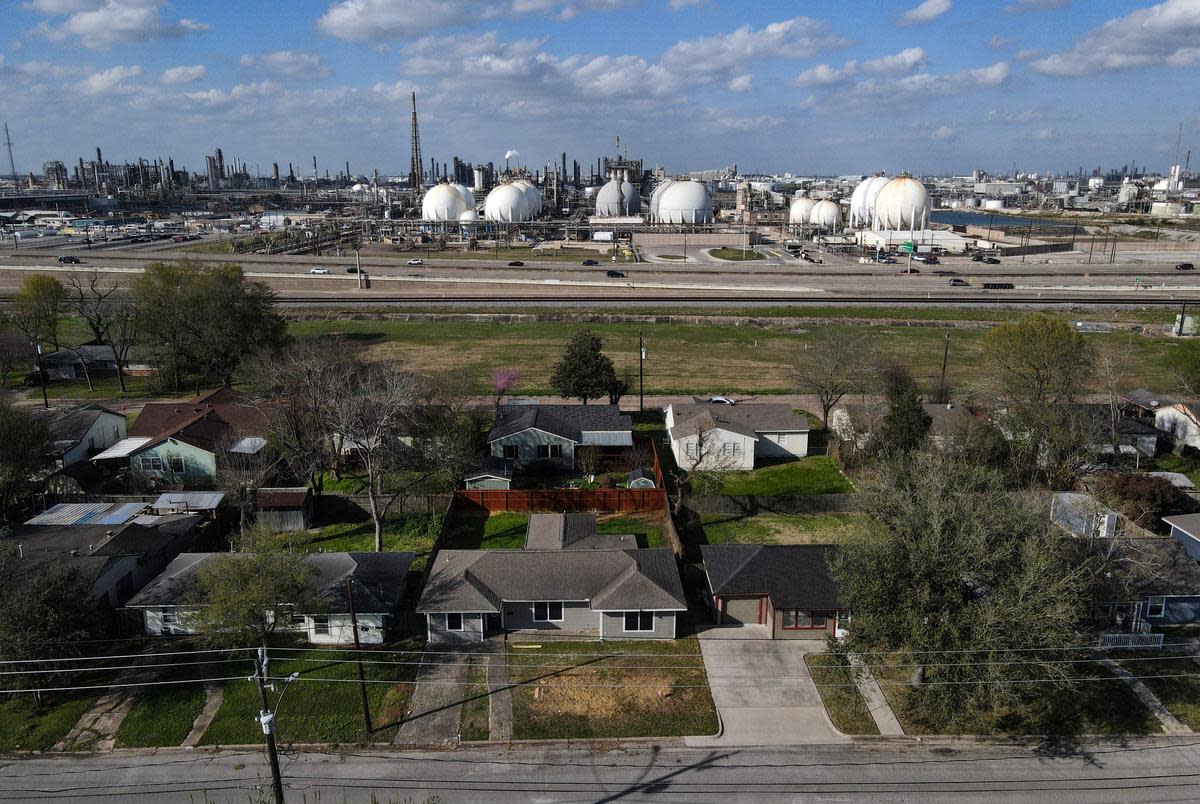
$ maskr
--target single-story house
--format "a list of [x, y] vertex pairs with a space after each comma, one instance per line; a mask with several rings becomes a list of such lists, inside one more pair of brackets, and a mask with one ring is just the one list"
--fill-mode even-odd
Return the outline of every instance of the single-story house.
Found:
[[759, 458], [796, 458], [808, 455], [809, 426], [805, 414], [790, 405], [746, 403], [732, 404], [670, 404], [665, 411], [668, 436], [677, 465], [690, 468], [698, 465], [724, 469], [753, 469]]
[[259, 524], [281, 532], [305, 530], [312, 526], [314, 515], [314, 503], [311, 489], [307, 487], [281, 487], [277, 488], [259, 488], [257, 494], [258, 512], [255, 519]]
[[[36, 583], [40, 574], [51, 566], [64, 566], [77, 570], [90, 585], [93, 599], [103, 608], [115, 610], [156, 576], [181, 552], [204, 547], [205, 536], [199, 516], [177, 516], [159, 517], [135, 515], [135, 510], [102, 503], [92, 505], [111, 511], [108, 516], [88, 517], [80, 513], [83, 509], [58, 506], [14, 530], [0, 542], [12, 548], [15, 555], [0, 573], [0, 581], [9, 587]], [[59, 518], [59, 524], [39, 524]]]
[[[1179, 538], [1140, 538], [1127, 540], [1121, 562], [1124, 566], [1113, 570], [1109, 573], [1128, 577], [1129, 591], [1118, 600], [1099, 600], [1092, 603], [1092, 617], [1122, 630], [1136, 632], [1148, 626], [1180, 625], [1200, 623], [1200, 566], [1191, 551], [1195, 537], [1188, 536], [1192, 544]], [[1185, 530], [1173, 520], [1183, 520], [1187, 530], [1197, 530], [1190, 520], [1200, 519], [1200, 513], [1164, 519], [1172, 525], [1172, 533]]]
[[124, 415], [99, 405], [92, 404], [80, 407], [58, 408], [36, 408], [30, 412], [46, 425], [51, 434], [53, 455], [57, 468], [64, 468], [83, 461], [123, 439], [126, 434], [126, 421]]
[[568, 470], [575, 468], [575, 450], [580, 447], [593, 446], [608, 450], [632, 447], [632, 418], [621, 413], [617, 405], [508, 405], [498, 407], [495, 423], [488, 436], [490, 456], [507, 460], [518, 468], [540, 461], [550, 462]]
[[1156, 409], [1154, 417], [1154, 426], [1173, 440], [1177, 446], [1185, 446], [1200, 449], [1200, 407], [1196, 403], [1179, 402]]
[[268, 415], [253, 401], [228, 388], [221, 388], [191, 400], [147, 403], [123, 439], [91, 459], [97, 462], [127, 463], [136, 485], [155, 487], [169, 486], [190, 489], [212, 488], [216, 477], [218, 456], [222, 453], [253, 455], [267, 447]]
[[151, 509], [158, 514], [183, 513], [194, 513], [203, 515], [209, 518], [214, 517], [224, 501], [225, 496], [224, 492], [168, 492], [159, 496], [151, 505]]
[[[109, 344], [87, 344], [76, 347], [72, 350], [63, 349], [43, 354], [41, 358], [41, 365], [48, 378], [54, 380], [72, 380], [85, 377], [84, 364], [91, 377], [116, 375], [117, 371], [117, 360]], [[136, 346], [127, 351], [122, 362], [122, 373], [128, 376], [148, 376], [154, 373], [154, 366], [144, 358]]]
[[[307, 580], [318, 610], [309, 612], [294, 612], [290, 621], [280, 629], [302, 635], [310, 644], [350, 644], [354, 638], [347, 583], [351, 583], [360, 643], [382, 644], [403, 595], [413, 552], [354, 553], [311, 553], [304, 558], [311, 570]], [[141, 612], [145, 633], [165, 636], [196, 633], [188, 621], [188, 604], [198, 591], [200, 567], [219, 557], [245, 555], [234, 553], [186, 553], [179, 556], [157, 577], [127, 603], [126, 608]]]
[[465, 489], [502, 490], [507, 490], [511, 488], [513, 473], [513, 462], [493, 455], [489, 455], [484, 457], [478, 468], [467, 474], [464, 480]]
[[803, 638], [821, 638], [844, 629], [849, 620], [849, 613], [843, 606], [829, 564], [836, 547], [829, 545], [701, 545], [701, 552], [717, 625], [763, 625], [772, 639]]
[[1113, 449], [1111, 429], [1114, 429], [1118, 448], [1123, 453], [1132, 455], [1136, 452], [1148, 457], [1153, 457], [1159, 453], [1158, 444], [1161, 434], [1152, 420], [1128, 416], [1120, 411], [1114, 423], [1112, 410], [1108, 404], [1084, 404], [1076, 406], [1086, 422], [1094, 428], [1096, 441], [1092, 447], [1102, 454], [1111, 454]]
[[1170, 536], [1180, 543], [1194, 560], [1200, 561], [1200, 514], [1193, 513], [1167, 517], [1163, 519], [1164, 523], [1171, 527]]
[[[847, 404], [835, 406], [831, 411], [829, 420], [830, 430], [843, 442], [853, 443], [860, 450], [870, 449], [890, 409], [886, 401], [875, 404]], [[922, 408], [930, 418], [930, 427], [927, 435], [930, 445], [941, 449], [966, 437], [975, 420], [966, 408], [953, 403], [940, 404], [934, 403], [922, 403]]]
[[428, 643], [436, 645], [481, 643], [487, 635], [501, 632], [608, 639], [674, 639], [677, 616], [688, 608], [673, 552], [666, 548], [634, 549], [598, 549], [442, 550], [436, 556], [416, 611], [426, 616]]
[[1122, 411], [1127, 415], [1133, 418], [1146, 419], [1153, 421], [1157, 410], [1162, 407], [1175, 404], [1179, 400], [1172, 394], [1163, 394], [1144, 388], [1137, 388], [1123, 395], [1121, 402]]
[[619, 534], [599, 533], [596, 514], [592, 513], [533, 513], [529, 519], [524, 547], [528, 550], [581, 550], [604, 549], [631, 549], [637, 547], [636, 536], [632, 534]]

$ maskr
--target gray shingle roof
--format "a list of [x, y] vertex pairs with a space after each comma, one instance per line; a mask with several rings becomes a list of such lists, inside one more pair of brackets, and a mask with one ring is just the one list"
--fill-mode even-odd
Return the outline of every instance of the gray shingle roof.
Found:
[[532, 428], [545, 431], [579, 443], [582, 431], [632, 431], [632, 422], [630, 416], [621, 414], [616, 405], [540, 405], [502, 405], [497, 411], [496, 421], [488, 437], [489, 442]]
[[530, 515], [524, 548], [536, 550], [579, 550], [636, 548], [636, 538], [631, 534], [602, 534], [597, 532], [596, 514], [588, 513], [535, 513]]
[[829, 562], [837, 548], [831, 545], [702, 545], [700, 549], [714, 595], [746, 595], [767, 594], [775, 608], [794, 609], [841, 609], [837, 586], [830, 571]]
[[583, 552], [575, 550], [442, 550], [438, 554], [417, 608], [420, 613], [457, 612], [498, 612], [504, 601], [589, 601], [593, 609], [620, 610], [686, 610], [686, 601], [673, 553], [667, 548], [621, 550], [600, 549]]
[[78, 444], [101, 415], [106, 413], [123, 418], [123, 415], [97, 405], [89, 405], [75, 408], [65, 408], [35, 409], [30, 412], [45, 424], [51, 433], [55, 455], [60, 457]]
[[767, 403], [743, 403], [736, 405], [714, 404], [683, 404], [671, 406], [674, 419], [672, 434], [676, 438], [689, 436], [703, 430], [717, 428], [751, 437], [764, 432], [808, 432], [810, 428], [806, 417], [791, 405]]

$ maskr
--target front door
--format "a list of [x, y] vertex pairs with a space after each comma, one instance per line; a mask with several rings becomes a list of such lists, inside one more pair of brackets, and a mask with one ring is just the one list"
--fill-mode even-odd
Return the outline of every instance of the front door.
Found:
[[723, 598], [724, 610], [723, 623], [732, 624], [763, 624], [763, 609], [762, 598], [758, 596], [753, 597], [743, 597]]
[[489, 613], [485, 615], [485, 634], [494, 634], [498, 633], [502, 630], [501, 623], [501, 615], [498, 613]]

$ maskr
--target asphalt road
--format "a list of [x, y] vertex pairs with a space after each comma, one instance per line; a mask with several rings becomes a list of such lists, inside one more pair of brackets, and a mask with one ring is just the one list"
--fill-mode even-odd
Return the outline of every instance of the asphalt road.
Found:
[[[534, 802], [660, 801], [697, 802], [838, 801], [937, 802], [1184, 802], [1200, 800], [1200, 737], [1097, 742], [1083, 747], [873, 743], [781, 749], [687, 749], [656, 746], [605, 750], [518, 747], [418, 753], [355, 751], [287, 754], [282, 760], [287, 801], [421, 801], [434, 794], [447, 802]], [[117, 752], [113, 754], [13, 759], [0, 763], [0, 800], [10, 802], [47, 801], [98, 802], [245, 802], [261, 791], [270, 794], [267, 766], [259, 750], [211, 752]]]

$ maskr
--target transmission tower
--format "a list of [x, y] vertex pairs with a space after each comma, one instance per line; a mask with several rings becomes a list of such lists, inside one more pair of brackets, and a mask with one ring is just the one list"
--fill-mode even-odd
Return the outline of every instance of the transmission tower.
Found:
[[415, 94], [415, 90], [412, 94], [411, 141], [411, 155], [409, 181], [410, 188], [415, 192], [419, 192], [421, 188], [421, 180], [423, 168], [420, 145]]
[[15, 169], [15, 165], [12, 148], [12, 144], [7, 123], [5, 123], [4, 126], [5, 141], [10, 169], [10, 173], [15, 182], [17, 178], [17, 174]]

